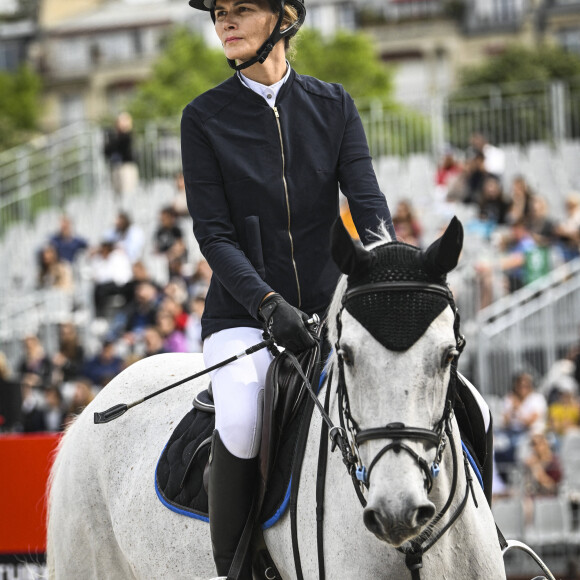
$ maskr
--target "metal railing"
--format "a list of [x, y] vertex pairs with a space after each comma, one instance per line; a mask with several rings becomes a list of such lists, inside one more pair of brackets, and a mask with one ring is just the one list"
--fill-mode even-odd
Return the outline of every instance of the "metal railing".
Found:
[[580, 258], [559, 267], [546, 276], [530, 284], [513, 294], [503, 297], [478, 313], [472, 333], [473, 340], [477, 345], [477, 356], [476, 371], [478, 387], [487, 395], [504, 395], [509, 391], [511, 379], [514, 373], [523, 370], [531, 372], [536, 379], [545, 375], [555, 361], [565, 357], [580, 340]]

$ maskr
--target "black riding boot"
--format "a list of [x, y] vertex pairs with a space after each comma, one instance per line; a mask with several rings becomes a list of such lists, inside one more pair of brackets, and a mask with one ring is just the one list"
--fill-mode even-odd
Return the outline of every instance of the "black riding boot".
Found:
[[[218, 575], [227, 576], [250, 511], [257, 481], [258, 458], [242, 459], [233, 455], [227, 450], [216, 429], [213, 434], [210, 462], [208, 492], [210, 529], [214, 559]], [[248, 555], [245, 560], [239, 580], [252, 580], [251, 559]]]

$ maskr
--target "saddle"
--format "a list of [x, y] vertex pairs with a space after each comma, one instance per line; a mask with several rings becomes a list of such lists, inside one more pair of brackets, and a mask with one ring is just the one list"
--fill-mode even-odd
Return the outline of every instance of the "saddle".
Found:
[[[262, 529], [267, 529], [276, 523], [283, 514], [289, 501], [292, 467], [296, 458], [296, 440], [303, 424], [306, 387], [285, 353], [281, 352], [276, 356], [268, 369], [265, 388], [262, 434], [260, 453], [260, 470], [262, 497], [259, 519]], [[207, 471], [212, 435], [215, 424], [215, 409], [211, 385], [194, 398], [191, 410], [184, 416], [171, 435], [159, 459], [156, 471], [155, 488], [160, 501], [172, 511], [208, 522]], [[318, 386], [323, 367], [318, 347], [297, 356], [304, 373], [312, 385]]]

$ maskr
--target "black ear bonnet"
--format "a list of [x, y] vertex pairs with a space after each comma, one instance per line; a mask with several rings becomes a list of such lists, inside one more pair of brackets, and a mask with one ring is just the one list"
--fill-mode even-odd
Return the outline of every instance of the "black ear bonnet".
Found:
[[394, 286], [392, 291], [384, 288], [358, 294], [353, 291], [349, 297], [349, 291], [370, 284], [389, 282], [418, 282], [446, 286], [446, 275], [430, 275], [425, 268], [423, 254], [419, 249], [404, 243], [392, 242], [377, 247], [370, 251], [371, 263], [366, 272], [353, 273], [348, 277], [345, 308], [373, 337], [389, 350], [400, 351], [407, 350], [421, 337], [432, 322], [452, 301], [451, 292], [447, 299], [443, 294], [415, 288], [406, 290]]

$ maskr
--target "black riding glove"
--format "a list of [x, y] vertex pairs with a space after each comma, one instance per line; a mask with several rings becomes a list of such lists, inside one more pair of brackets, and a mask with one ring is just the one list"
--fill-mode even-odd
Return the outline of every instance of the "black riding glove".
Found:
[[278, 345], [283, 347], [295, 354], [311, 348], [317, 343], [306, 327], [305, 323], [308, 319], [308, 315], [286, 302], [280, 294], [274, 293], [264, 299], [259, 309], [259, 316], [265, 324], [266, 329], [270, 334]]

